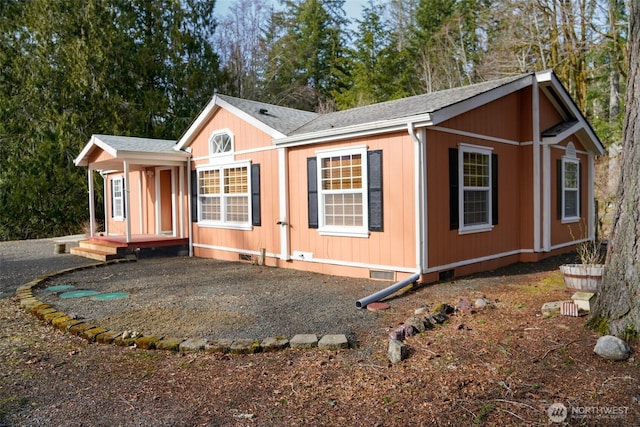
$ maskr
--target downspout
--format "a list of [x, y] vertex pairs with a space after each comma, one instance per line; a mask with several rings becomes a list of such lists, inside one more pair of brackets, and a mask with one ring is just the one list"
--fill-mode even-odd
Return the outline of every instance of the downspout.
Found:
[[[423, 274], [426, 256], [426, 226], [425, 226], [427, 210], [426, 209], [426, 198], [424, 192], [426, 180], [426, 166], [424, 160], [425, 155], [424, 144], [416, 132], [414, 126], [413, 122], [408, 122], [407, 126], [408, 132], [414, 142], [414, 165], [415, 169], [414, 180], [415, 219], [416, 237], [415, 245], [416, 255], [416, 269], [418, 274]], [[426, 140], [426, 132], [422, 133]]]

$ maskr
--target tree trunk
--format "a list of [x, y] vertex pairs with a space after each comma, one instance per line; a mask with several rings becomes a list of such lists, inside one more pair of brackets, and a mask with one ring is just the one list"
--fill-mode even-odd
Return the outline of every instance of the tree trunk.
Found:
[[590, 320], [590, 325], [598, 329], [601, 334], [605, 332], [628, 339], [635, 338], [640, 328], [640, 185], [640, 127], [640, 2], [631, 0], [629, 8], [629, 70], [626, 97], [626, 109], [624, 125], [624, 144], [622, 152], [621, 171], [616, 198], [617, 204], [613, 221], [606, 262], [606, 269], [599, 295]]

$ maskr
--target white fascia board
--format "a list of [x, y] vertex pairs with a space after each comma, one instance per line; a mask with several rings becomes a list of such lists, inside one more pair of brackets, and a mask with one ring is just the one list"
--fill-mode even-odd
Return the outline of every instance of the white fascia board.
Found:
[[578, 121], [578, 122], [569, 128], [559, 134], [555, 136], [542, 138], [541, 143], [544, 145], [555, 145], [564, 140], [570, 136], [578, 132], [580, 129], [584, 129], [584, 124], [582, 121]]
[[217, 108], [218, 96], [214, 95], [211, 100], [177, 143], [174, 147], [174, 150], [180, 151], [189, 146], [195, 136], [213, 115]]
[[248, 114], [244, 111], [228, 103], [222, 99], [218, 99], [217, 104], [222, 108], [230, 112], [251, 125], [256, 128], [267, 134], [273, 138], [280, 138], [286, 136], [280, 132], [260, 121], [256, 119], [252, 116]]
[[140, 164], [161, 166], [164, 165], [180, 165], [184, 164], [189, 156], [189, 153], [181, 151], [175, 153], [156, 153], [133, 151], [121, 152], [118, 152], [117, 160], [128, 161], [131, 164], [142, 165]]
[[525, 88], [531, 86], [533, 77], [524, 76], [523, 78], [480, 94], [468, 99], [443, 108], [435, 112], [431, 113], [433, 125], [436, 125], [452, 118], [489, 103]]
[[277, 146], [287, 147], [294, 146], [305, 145], [349, 139], [378, 134], [400, 131], [406, 132], [407, 128], [407, 123], [412, 123], [415, 128], [430, 126], [432, 125], [430, 113], [426, 113], [421, 115], [405, 117], [385, 121], [373, 122], [352, 126], [314, 132], [307, 133], [278, 139], [274, 139], [273, 143]]
[[594, 150], [598, 154], [604, 154], [605, 150], [601, 142], [588, 123], [583, 115], [569, 95], [564, 87], [551, 70], [546, 70], [535, 75], [539, 83], [547, 82], [554, 88], [556, 92], [562, 99], [565, 105], [578, 120], [581, 125], [582, 129], [586, 134]]
[[90, 140], [79, 154], [74, 161], [75, 166], [88, 166], [88, 157], [91, 152], [97, 147], [103, 150], [115, 158], [118, 152], [112, 147], [103, 141], [100, 140], [97, 135], [92, 135]]

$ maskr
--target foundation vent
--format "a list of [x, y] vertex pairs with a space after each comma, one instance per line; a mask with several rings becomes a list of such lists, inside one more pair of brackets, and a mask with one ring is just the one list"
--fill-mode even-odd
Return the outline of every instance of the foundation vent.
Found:
[[370, 279], [385, 280], [391, 281], [395, 281], [395, 272], [391, 271], [370, 270], [369, 275]]
[[448, 270], [442, 271], [438, 273], [438, 281], [449, 281], [453, 279], [454, 277], [454, 269], [452, 269]]
[[239, 256], [239, 260], [242, 261], [247, 261], [252, 262], [253, 260], [253, 256], [250, 254], [244, 254], [240, 253]]

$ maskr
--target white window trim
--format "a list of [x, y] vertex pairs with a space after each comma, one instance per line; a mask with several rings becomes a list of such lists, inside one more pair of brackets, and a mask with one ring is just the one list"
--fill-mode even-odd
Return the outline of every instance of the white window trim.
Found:
[[[327, 150], [320, 150], [316, 151], [317, 161], [317, 176], [318, 218], [318, 234], [325, 236], [369, 238], [368, 221], [368, 198], [367, 145], [355, 146], [338, 148]], [[362, 162], [361, 168], [362, 172], [362, 186], [361, 190], [362, 194], [363, 220], [363, 225], [358, 227], [352, 226], [346, 226], [342, 227], [325, 225], [324, 206], [323, 197], [325, 193], [322, 188], [322, 159], [335, 156], [353, 155], [360, 154]]]
[[[565, 188], [565, 166], [570, 163], [577, 165], [577, 171], [580, 167], [580, 162], [578, 158], [574, 155], [575, 156], [563, 156], [562, 159], [561, 175], [562, 189], [562, 204], [561, 209], [562, 215], [561, 222], [562, 224], [579, 222], [581, 220], [580, 203], [579, 204], [581, 188], [580, 175], [576, 176], [577, 182], [577, 189], [574, 190]], [[567, 191], [574, 191], [577, 193], [577, 197], [576, 216], [565, 216], [566, 212], [565, 203], [566, 203], [565, 198]]]
[[[218, 129], [213, 132], [209, 138], [208, 142], [209, 152], [209, 157], [213, 159], [214, 158], [218, 160], [221, 158], [231, 158], [232, 160], [235, 150], [235, 141], [234, 134], [230, 130], [225, 128], [226, 129]], [[230, 150], [225, 152], [215, 153], [213, 148], [214, 142], [213, 144], [214, 137], [221, 134], [225, 134], [229, 136], [230, 140]]]
[[[463, 143], [458, 143], [458, 176], [459, 188], [458, 195], [459, 227], [458, 231], [459, 235], [491, 231], [494, 227], [492, 223], [492, 195], [493, 189], [491, 185], [492, 179], [492, 168], [491, 157], [493, 149], [492, 147], [481, 146]], [[487, 216], [488, 222], [485, 224], [479, 224], [468, 226], [464, 226], [464, 193], [465, 189], [464, 182], [464, 166], [463, 161], [465, 153], [478, 153], [489, 157], [489, 179], [487, 207]], [[469, 187], [472, 188], [480, 188], [478, 187]]]
[[[125, 207], [124, 205], [125, 201], [124, 176], [113, 176], [111, 184], [112, 188], [111, 189], [111, 199], [113, 214], [113, 221], [124, 221], [124, 211]], [[113, 188], [116, 181], [120, 182], [120, 187], [121, 197], [116, 198]], [[120, 199], [120, 212], [116, 212], [115, 203], [116, 199]]]
[[[227, 163], [219, 165], [205, 165], [196, 168], [197, 174], [197, 200], [198, 226], [203, 227], [240, 230], [253, 230], [252, 222], [251, 173], [251, 163], [247, 161], [239, 162]], [[222, 192], [224, 187], [224, 170], [238, 167], [246, 167], [247, 171], [247, 182], [248, 216], [247, 222], [234, 222], [225, 220], [226, 214], [225, 196], [221, 192], [221, 208], [221, 219], [218, 221], [201, 219], [202, 211], [200, 189], [199, 180], [200, 176], [200, 172], [208, 170], [220, 170], [220, 187]]]

